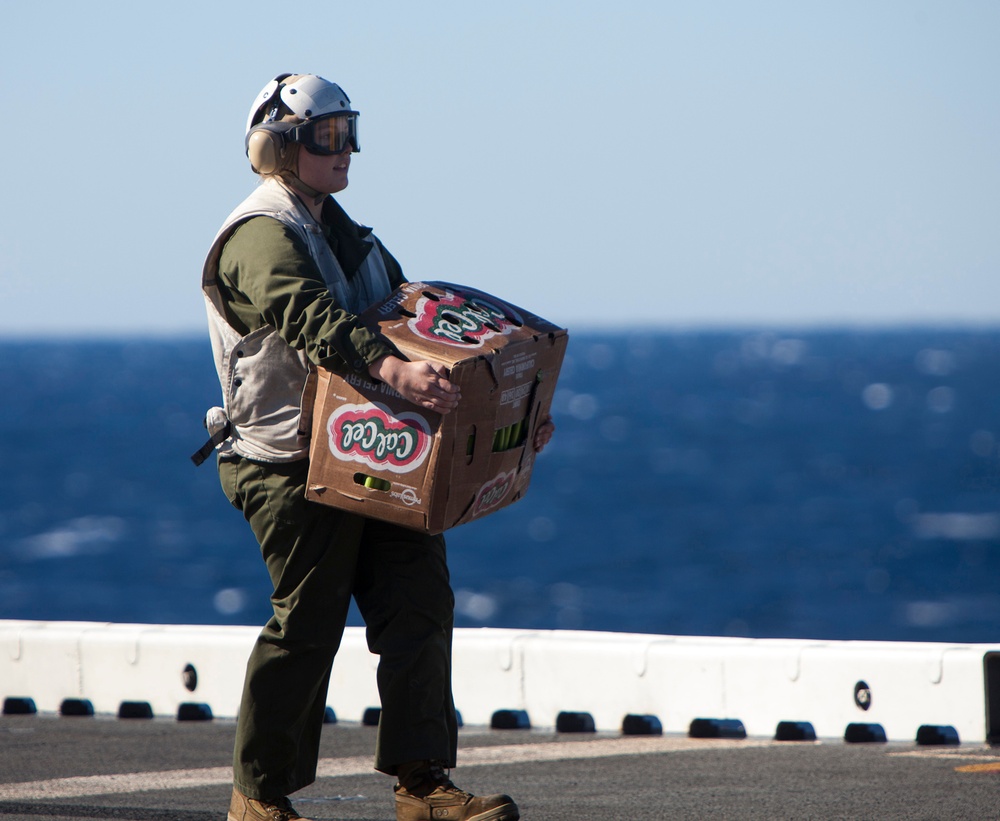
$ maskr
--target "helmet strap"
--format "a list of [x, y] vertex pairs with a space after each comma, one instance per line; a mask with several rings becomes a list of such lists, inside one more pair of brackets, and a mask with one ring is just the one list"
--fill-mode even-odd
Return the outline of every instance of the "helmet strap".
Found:
[[286, 171], [282, 176], [289, 185], [297, 192], [303, 194], [308, 197], [312, 198], [314, 205], [318, 205], [326, 198], [327, 194], [316, 189], [303, 182], [296, 174], [291, 171]]

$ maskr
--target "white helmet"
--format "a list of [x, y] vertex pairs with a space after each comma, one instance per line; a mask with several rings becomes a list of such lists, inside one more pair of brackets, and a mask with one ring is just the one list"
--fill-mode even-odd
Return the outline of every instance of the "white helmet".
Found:
[[[282, 74], [270, 81], [258, 94], [251, 107], [246, 124], [245, 146], [254, 171], [272, 174], [279, 166], [287, 143], [300, 143], [316, 153], [327, 154], [341, 153], [350, 145], [355, 152], [360, 150], [357, 132], [357, 118], [360, 113], [352, 109], [349, 98], [339, 86], [316, 75]], [[315, 129], [316, 121], [337, 117], [336, 128]]]
[[257, 96], [249, 112], [246, 127], [247, 134], [257, 124], [280, 119], [280, 102], [284, 104], [291, 113], [301, 121], [333, 114], [359, 114], [352, 110], [349, 98], [339, 86], [316, 75], [282, 74], [270, 81]]

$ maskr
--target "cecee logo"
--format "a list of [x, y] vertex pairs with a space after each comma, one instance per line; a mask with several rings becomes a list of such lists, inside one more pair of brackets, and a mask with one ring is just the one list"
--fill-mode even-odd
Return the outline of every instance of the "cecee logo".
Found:
[[463, 347], [479, 347], [492, 336], [509, 334], [517, 325], [517, 318], [512, 309], [491, 302], [481, 295], [473, 295], [446, 288], [443, 292], [428, 296], [426, 291], [417, 304], [414, 317], [407, 322], [410, 330], [417, 335], [430, 340]]
[[498, 506], [505, 498], [513, 486], [518, 471], [516, 469], [501, 474], [482, 486], [473, 505], [473, 516], [478, 516]]
[[331, 415], [327, 424], [330, 450], [333, 456], [343, 461], [351, 461], [396, 473], [406, 473], [419, 467], [428, 455], [431, 441], [431, 427], [423, 417], [414, 413], [404, 413], [396, 416], [384, 405], [370, 403], [363, 405], [344, 405]]

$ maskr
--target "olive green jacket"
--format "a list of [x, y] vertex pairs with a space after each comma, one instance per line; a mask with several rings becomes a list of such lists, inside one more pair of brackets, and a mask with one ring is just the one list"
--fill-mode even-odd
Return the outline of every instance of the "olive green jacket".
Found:
[[324, 205], [321, 223], [317, 223], [296, 194], [276, 179], [266, 180], [227, 218], [208, 255], [203, 272], [203, 284], [215, 361], [223, 394], [223, 406], [210, 409], [205, 423], [223, 453], [231, 450], [243, 456], [265, 462], [290, 461], [307, 457], [311, 423], [313, 374], [317, 366], [343, 373], [351, 371], [367, 375], [369, 365], [394, 350], [360, 323], [358, 313], [382, 301], [404, 280], [400, 266], [369, 230], [353, 222], [332, 197]]

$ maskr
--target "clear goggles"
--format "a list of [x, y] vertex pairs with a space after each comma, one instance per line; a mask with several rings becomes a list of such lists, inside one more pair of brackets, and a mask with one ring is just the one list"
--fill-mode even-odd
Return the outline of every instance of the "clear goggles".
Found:
[[341, 154], [350, 146], [352, 152], [360, 152], [357, 123], [358, 112], [332, 114], [310, 120], [289, 130], [286, 134], [286, 139], [301, 144], [312, 153], [323, 155], [332, 155]]

